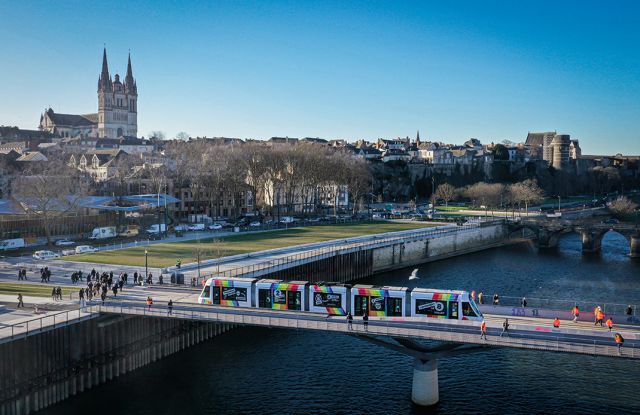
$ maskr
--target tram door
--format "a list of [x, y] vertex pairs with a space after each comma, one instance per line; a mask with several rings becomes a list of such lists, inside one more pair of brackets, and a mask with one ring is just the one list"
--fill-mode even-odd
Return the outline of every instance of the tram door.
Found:
[[259, 289], [258, 292], [258, 304], [259, 308], [272, 308], [271, 299], [271, 290], [269, 289]]
[[220, 304], [220, 301], [221, 287], [216, 286], [212, 286], [212, 304]]
[[363, 296], [357, 295], [354, 297], [355, 303], [354, 307], [355, 315], [358, 316], [363, 316], [366, 312], [368, 316], [368, 310], [369, 296]]
[[404, 299], [402, 298], [392, 297], [388, 297], [387, 300], [387, 315], [390, 316], [402, 316], [402, 303]]
[[300, 291], [287, 291], [287, 309], [290, 310], [301, 310], [302, 296], [302, 292]]

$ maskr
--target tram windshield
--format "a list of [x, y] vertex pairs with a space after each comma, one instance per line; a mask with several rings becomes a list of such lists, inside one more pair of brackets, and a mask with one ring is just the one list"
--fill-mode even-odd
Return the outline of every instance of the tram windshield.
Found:
[[201, 294], [201, 298], [204, 298], [209, 299], [210, 297], [210, 285], [205, 285]]
[[462, 305], [462, 312], [463, 316], [468, 317], [482, 317], [482, 314], [473, 300], [470, 300], [470, 302], [463, 302]]

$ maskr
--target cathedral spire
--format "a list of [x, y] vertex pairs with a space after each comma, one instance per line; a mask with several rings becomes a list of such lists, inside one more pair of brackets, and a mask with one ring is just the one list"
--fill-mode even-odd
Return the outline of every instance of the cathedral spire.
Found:
[[101, 74], [99, 79], [98, 88], [99, 91], [109, 91], [111, 86], [110, 78], [108, 68], [107, 56], [106, 51], [106, 46], [103, 50], [103, 54], [102, 69]]
[[419, 129], [417, 132], [416, 140], [416, 144], [419, 146], [421, 144], [420, 140]]
[[125, 80], [125, 86], [128, 92], [132, 92], [134, 93], [136, 92], [136, 88], [134, 79], [132, 74], [132, 70], [130, 52], [129, 54], [127, 68], [127, 70]]

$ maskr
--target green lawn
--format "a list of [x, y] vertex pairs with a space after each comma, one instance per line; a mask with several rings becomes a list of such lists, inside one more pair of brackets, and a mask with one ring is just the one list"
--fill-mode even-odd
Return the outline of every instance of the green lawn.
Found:
[[436, 206], [436, 208], [435, 209], [439, 211], [456, 211], [472, 209], [470, 207], [464, 206]]
[[[148, 246], [148, 267], [165, 267], [174, 266], [177, 259], [181, 258], [183, 264], [196, 262], [197, 251], [200, 250], [200, 256], [201, 260], [297, 245], [365, 235], [435, 226], [431, 224], [416, 222], [397, 222], [376, 221], [360, 224], [343, 224], [316, 226], [250, 234], [240, 234], [221, 238], [216, 241], [211, 239], [206, 239], [172, 243], [162, 243]], [[138, 266], [144, 266], [144, 254], [145, 246], [120, 250], [80, 255], [61, 259], [83, 262], [89, 262]]]
[[[56, 285], [54, 284], [22, 283], [16, 283], [0, 282], [0, 294], [13, 295], [17, 296], [19, 292], [24, 296], [34, 296], [51, 297], [52, 288]], [[68, 299], [68, 294], [79, 290], [80, 289], [62, 287], [63, 298]]]

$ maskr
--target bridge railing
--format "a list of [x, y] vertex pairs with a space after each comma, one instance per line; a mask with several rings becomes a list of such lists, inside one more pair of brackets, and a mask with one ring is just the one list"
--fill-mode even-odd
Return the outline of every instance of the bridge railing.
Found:
[[79, 320], [95, 317], [98, 310], [93, 310], [90, 308], [83, 309], [79, 308], [56, 312], [43, 312], [37, 317], [8, 324], [4, 324], [0, 325], [0, 342], [31, 335], [58, 328]]
[[353, 250], [353, 249], [364, 250], [374, 247], [387, 246], [411, 238], [431, 238], [468, 232], [483, 226], [489, 226], [503, 223], [503, 220], [495, 220], [478, 223], [466, 224], [461, 226], [451, 227], [437, 227], [422, 231], [414, 232], [401, 231], [402, 234], [383, 237], [368, 237], [372, 238], [365, 241], [357, 241], [349, 242], [348, 237], [342, 244], [313, 249], [269, 260], [254, 264], [206, 274], [201, 277], [204, 280], [215, 276], [228, 278], [237, 276], [250, 277], [258, 275], [263, 271], [271, 269], [278, 269], [289, 268], [296, 264], [324, 258], [338, 254], [342, 251]]
[[[631, 315], [635, 316], [639, 315], [638, 305], [632, 304], [607, 303], [588, 300], [576, 300], [578, 301], [544, 298], [526, 297], [527, 303], [527, 308], [539, 308], [562, 311], [570, 311], [575, 305], [579, 306], [580, 313], [586, 315], [593, 312], [596, 306], [600, 306], [605, 314], [610, 314], [625, 315], [630, 304], [632, 311]], [[499, 306], [521, 307], [522, 297], [504, 296], [500, 296]], [[487, 295], [484, 300], [484, 304], [492, 304], [492, 297]]]

